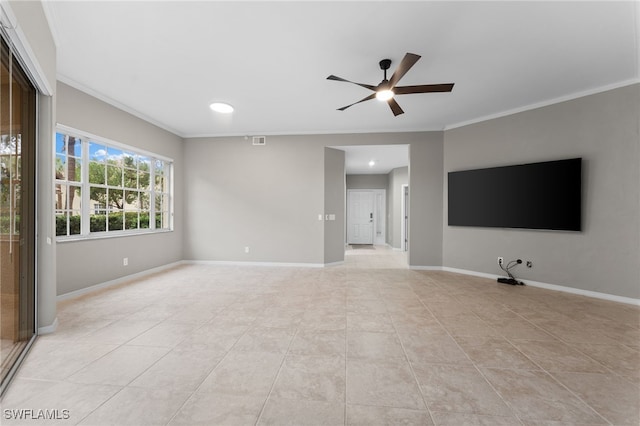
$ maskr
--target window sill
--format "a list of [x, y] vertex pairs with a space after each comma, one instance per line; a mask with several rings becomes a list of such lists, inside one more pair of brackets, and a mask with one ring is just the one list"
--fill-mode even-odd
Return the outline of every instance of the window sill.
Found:
[[174, 232], [171, 228], [166, 230], [140, 231], [114, 231], [102, 233], [93, 233], [86, 236], [68, 236], [62, 237], [60, 236], [56, 237], [56, 243], [64, 243], [71, 242], [88, 241], [106, 239], [129, 237], [147, 235], [162, 234]]

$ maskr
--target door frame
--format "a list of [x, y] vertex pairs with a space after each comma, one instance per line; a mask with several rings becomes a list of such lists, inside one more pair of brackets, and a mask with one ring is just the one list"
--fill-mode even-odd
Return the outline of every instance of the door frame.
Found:
[[386, 212], [387, 208], [386, 203], [386, 189], [373, 189], [374, 197], [374, 210], [373, 245], [386, 245]]
[[401, 184], [401, 215], [400, 219], [401, 239], [401, 251], [408, 252], [409, 219], [408, 215], [409, 211], [409, 200], [410, 196], [408, 192], [409, 186], [408, 184]]

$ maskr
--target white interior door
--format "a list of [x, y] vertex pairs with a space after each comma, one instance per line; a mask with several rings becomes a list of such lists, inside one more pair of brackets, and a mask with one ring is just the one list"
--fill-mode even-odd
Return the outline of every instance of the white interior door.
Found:
[[347, 229], [347, 240], [348, 244], [373, 244], [373, 224], [374, 202], [374, 193], [370, 191], [348, 191], [348, 206]]

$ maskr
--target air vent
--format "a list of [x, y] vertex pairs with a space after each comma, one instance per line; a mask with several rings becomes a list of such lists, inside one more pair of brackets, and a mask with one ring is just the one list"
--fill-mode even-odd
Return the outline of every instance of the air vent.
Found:
[[256, 145], [261, 146], [266, 145], [266, 137], [264, 136], [253, 136], [252, 141], [253, 141], [253, 145]]

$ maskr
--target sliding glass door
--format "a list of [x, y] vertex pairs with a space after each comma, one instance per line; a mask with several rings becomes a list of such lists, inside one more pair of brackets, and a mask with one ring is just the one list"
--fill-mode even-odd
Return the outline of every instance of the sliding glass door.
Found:
[[0, 86], [0, 337], [1, 343], [0, 362], [1, 371], [0, 394], [4, 391], [18, 364], [36, 334], [35, 240], [36, 176], [35, 158], [36, 144], [36, 91], [7, 43], [1, 37]]

